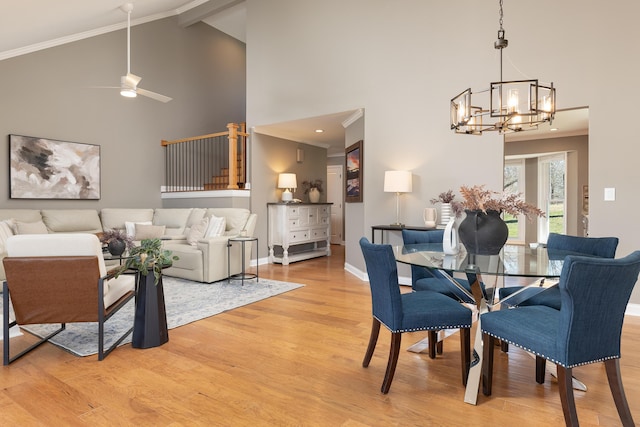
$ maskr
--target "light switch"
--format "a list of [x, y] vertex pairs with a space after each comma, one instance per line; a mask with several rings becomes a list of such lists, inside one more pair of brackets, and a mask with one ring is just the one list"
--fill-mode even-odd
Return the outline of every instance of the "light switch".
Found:
[[605, 188], [604, 191], [604, 200], [607, 201], [615, 201], [615, 188]]

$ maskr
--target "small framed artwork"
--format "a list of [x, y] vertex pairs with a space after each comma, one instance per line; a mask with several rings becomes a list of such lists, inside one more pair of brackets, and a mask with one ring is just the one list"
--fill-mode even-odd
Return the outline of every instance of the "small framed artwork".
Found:
[[10, 199], [77, 199], [96, 200], [100, 199], [101, 186], [100, 175], [100, 146], [88, 144], [55, 140], [45, 138], [15, 135], [9, 135], [10, 165]]
[[346, 191], [345, 202], [350, 202], [355, 203], [363, 201], [363, 141], [361, 140], [349, 146], [345, 151], [346, 165]]

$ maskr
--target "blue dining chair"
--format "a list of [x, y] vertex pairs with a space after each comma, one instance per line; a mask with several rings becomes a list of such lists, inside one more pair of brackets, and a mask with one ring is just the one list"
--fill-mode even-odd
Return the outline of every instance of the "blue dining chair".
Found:
[[494, 347], [495, 339], [505, 341], [536, 355], [536, 379], [539, 384], [544, 382], [546, 360], [556, 363], [560, 396], [566, 424], [578, 426], [578, 421], [572, 386], [572, 369], [578, 366], [604, 361], [609, 385], [620, 417], [624, 426], [634, 425], [622, 383], [619, 364], [621, 335], [625, 310], [640, 271], [640, 251], [636, 251], [622, 259], [612, 259], [570, 255], [565, 258], [558, 286], [561, 300], [560, 310], [541, 305], [489, 312], [482, 315], [480, 320], [483, 337], [483, 394], [491, 396]]
[[374, 352], [381, 324], [391, 331], [391, 344], [385, 376], [381, 389], [382, 394], [388, 393], [395, 371], [399, 355], [402, 332], [429, 331], [430, 335], [429, 339], [435, 338], [436, 331], [444, 329], [460, 329], [462, 382], [465, 386], [470, 366], [470, 330], [472, 323], [472, 314], [470, 310], [453, 299], [439, 293], [429, 291], [401, 293], [398, 281], [397, 266], [391, 245], [372, 244], [363, 236], [360, 243], [366, 266], [371, 290], [373, 322], [369, 342], [362, 365], [368, 367]]
[[[413, 291], [431, 291], [438, 292], [466, 303], [476, 303], [469, 296], [455, 288], [444, 275], [441, 271], [415, 265], [411, 265], [412, 287]], [[442, 243], [443, 239], [444, 230], [435, 230], [423, 231], [402, 229], [402, 236], [404, 245], [431, 243]], [[467, 274], [468, 280], [456, 278], [456, 282], [467, 290], [471, 295], [471, 289], [470, 282], [476, 281], [476, 276], [472, 274]], [[447, 271], [448, 275], [452, 276], [452, 271]]]
[[[572, 236], [554, 233], [550, 233], [547, 242], [547, 248], [550, 260], [558, 256], [564, 257], [566, 252], [570, 252], [573, 254], [581, 254], [605, 258], [614, 258], [618, 244], [619, 239], [615, 237], [601, 237], [597, 238]], [[519, 306], [542, 305], [554, 308], [559, 310], [561, 304], [560, 293], [558, 287], [551, 287], [530, 297], [527, 294], [527, 290], [513, 298], [513, 301], [504, 301], [507, 307]], [[500, 288], [499, 293], [500, 299], [505, 298], [521, 289], [521, 286]], [[538, 289], [532, 289], [537, 293]]]

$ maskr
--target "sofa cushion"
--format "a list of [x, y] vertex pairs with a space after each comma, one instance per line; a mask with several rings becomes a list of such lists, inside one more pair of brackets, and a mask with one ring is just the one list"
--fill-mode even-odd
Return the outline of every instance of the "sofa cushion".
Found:
[[25, 222], [34, 222], [38, 221], [42, 219], [39, 209], [0, 209], [0, 220], [4, 220], [11, 219], [17, 220]]
[[188, 220], [191, 214], [192, 210], [191, 208], [160, 208], [155, 209], [152, 221], [154, 225], [164, 225], [166, 228], [165, 234], [169, 236], [180, 235], [184, 235]]
[[16, 221], [16, 234], [49, 234], [46, 226], [43, 221], [32, 222], [28, 222]]
[[14, 231], [15, 221], [11, 220], [2, 220], [0, 223], [0, 254], [4, 255], [6, 252], [6, 241], [10, 236], [14, 235]]
[[97, 210], [91, 209], [47, 209], [41, 211], [42, 220], [47, 227], [49, 231], [56, 233], [97, 233], [103, 231], [102, 225]]
[[128, 221], [133, 223], [140, 222], [149, 222], [153, 220], [154, 209], [137, 209], [115, 208], [103, 208], [100, 214], [103, 230], [114, 229], [125, 229], [125, 222]]
[[134, 240], [142, 240], [136, 237], [136, 228], [139, 226], [148, 225], [146, 226], [151, 226], [153, 222], [149, 221], [134, 222], [132, 221], [125, 221], [125, 228], [126, 234]]
[[187, 236], [187, 241], [190, 245], [195, 246], [197, 245], [197, 241], [205, 236], [206, 231], [207, 232], [209, 224], [209, 217], [205, 217], [197, 224], [191, 227]]
[[245, 225], [251, 212], [247, 209], [239, 208], [208, 208], [206, 215], [207, 216], [215, 215], [217, 217], [226, 217], [226, 231], [225, 235], [238, 235]]
[[226, 229], [226, 217], [217, 217], [212, 215], [209, 219], [209, 225], [205, 233], [205, 237], [214, 237], [221, 236], [225, 233]]
[[135, 225], [135, 240], [155, 239], [164, 236], [166, 227], [163, 225], [149, 225], [137, 223]]

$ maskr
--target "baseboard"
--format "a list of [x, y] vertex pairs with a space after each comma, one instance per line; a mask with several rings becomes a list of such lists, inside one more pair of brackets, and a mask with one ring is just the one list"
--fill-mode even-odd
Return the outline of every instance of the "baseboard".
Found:
[[344, 263], [344, 269], [358, 278], [363, 281], [369, 281], [367, 273], [359, 269], [348, 263]]
[[625, 315], [632, 316], [640, 316], [640, 304], [630, 303], [629, 305], [628, 303], [625, 313]]

